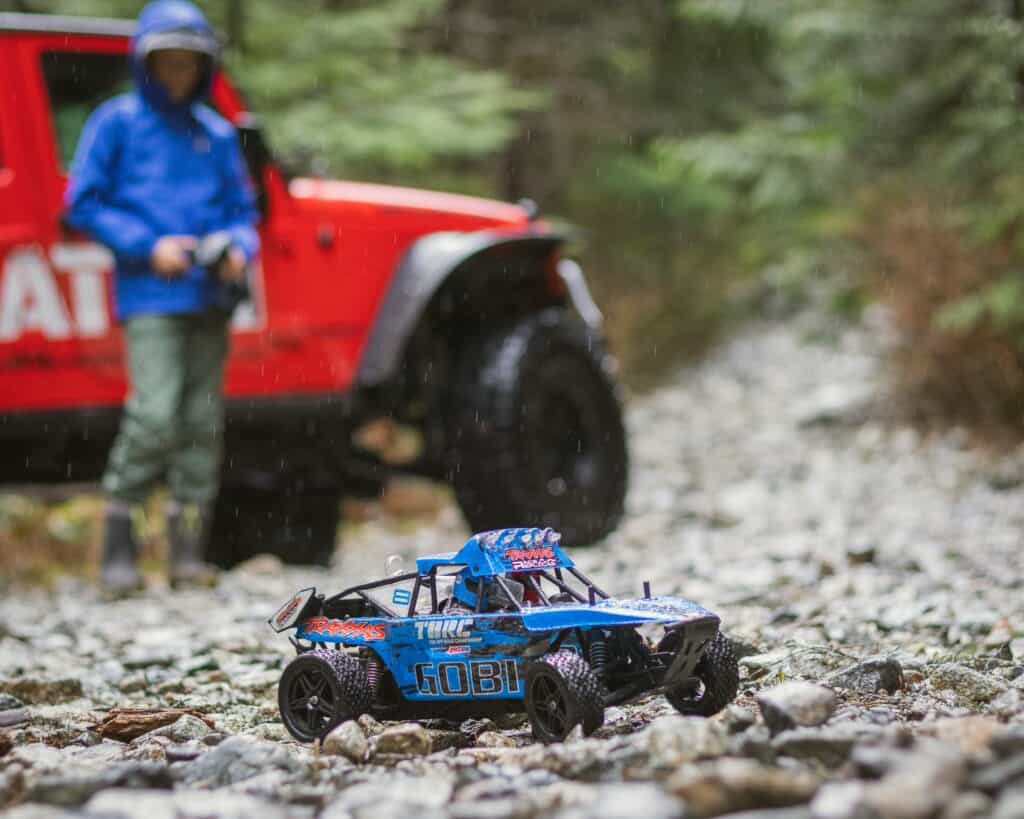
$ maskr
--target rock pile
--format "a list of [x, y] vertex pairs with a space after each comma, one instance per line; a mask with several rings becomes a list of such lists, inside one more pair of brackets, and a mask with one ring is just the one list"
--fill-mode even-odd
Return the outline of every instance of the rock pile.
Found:
[[1024, 449], [985, 458], [955, 432], [926, 438], [884, 417], [877, 350], [883, 335], [870, 326], [826, 333], [808, 321], [755, 328], [676, 381], [629, 406], [634, 472], [627, 517], [619, 531], [597, 548], [572, 552], [584, 570], [613, 592], [631, 593], [649, 578], [656, 593], [683, 594], [720, 613], [741, 658], [741, 692], [735, 704], [710, 720], [677, 716], [661, 696], [611, 708], [597, 735], [552, 746], [536, 745], [523, 719], [382, 724], [369, 716], [341, 725], [318, 748], [293, 743], [278, 722], [275, 684], [291, 648], [266, 628], [265, 619], [293, 590], [312, 584], [326, 591], [381, 574], [387, 557], [453, 549], [467, 535], [453, 509], [416, 533], [400, 533], [375, 519], [350, 532], [331, 572], [287, 568], [261, 557], [226, 575], [214, 590], [174, 592], [158, 587], [135, 599], [106, 604], [82, 581], [67, 580], [56, 594], [27, 590], [0, 598], [0, 811], [15, 819], [258, 817], [316, 819], [604, 817], [708, 817], [727, 814], [744, 819], [956, 819], [1024, 816], [1024, 567], [1019, 560], [1024, 484], [996, 478], [1024, 472]]

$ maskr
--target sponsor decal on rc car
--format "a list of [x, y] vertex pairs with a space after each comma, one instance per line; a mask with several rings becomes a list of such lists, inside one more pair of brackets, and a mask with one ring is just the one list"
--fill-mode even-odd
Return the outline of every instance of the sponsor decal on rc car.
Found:
[[415, 624], [417, 638], [421, 640], [438, 641], [452, 641], [467, 637], [473, 626], [473, 618], [449, 619], [421, 621]]
[[305, 621], [302, 626], [307, 635], [328, 635], [361, 640], [369, 642], [382, 640], [386, 639], [386, 626], [382, 623], [368, 623], [331, 619], [324, 617], [316, 617]]
[[520, 683], [515, 659], [501, 660], [451, 661], [436, 663], [420, 663], [415, 666], [417, 689], [420, 694], [427, 695], [464, 696], [487, 696], [518, 695]]
[[302, 600], [304, 595], [299, 594], [289, 602], [283, 610], [275, 619], [275, 623], [279, 626], [283, 626], [294, 612]]
[[504, 559], [510, 562], [514, 570], [528, 570], [554, 567], [558, 565], [557, 557], [552, 548], [548, 547], [526, 549], [510, 548], [505, 550]]

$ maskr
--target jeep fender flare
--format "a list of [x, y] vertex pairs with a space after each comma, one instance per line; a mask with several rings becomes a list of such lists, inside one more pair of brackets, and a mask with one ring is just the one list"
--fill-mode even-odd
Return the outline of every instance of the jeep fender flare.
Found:
[[[405, 253], [387, 289], [359, 364], [356, 381], [361, 387], [374, 387], [385, 383], [398, 371], [407, 345], [421, 318], [445, 283], [469, 264], [509, 253], [518, 253], [541, 260], [566, 242], [562, 236], [533, 229], [522, 233], [493, 230], [465, 232], [439, 232], [426, 235], [415, 241]], [[587, 323], [595, 327], [601, 323], [601, 315], [591, 296], [581, 269], [575, 261], [564, 259], [559, 261], [557, 270], [570, 300]]]

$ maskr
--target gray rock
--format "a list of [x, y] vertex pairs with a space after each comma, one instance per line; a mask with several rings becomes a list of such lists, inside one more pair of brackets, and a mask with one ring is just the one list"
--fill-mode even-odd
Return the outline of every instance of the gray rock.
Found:
[[357, 763], [362, 763], [369, 755], [369, 743], [359, 724], [352, 720], [348, 720], [335, 727], [322, 742], [321, 748], [323, 753], [330, 755], [339, 755]]
[[0, 710], [0, 728], [16, 726], [29, 721], [30, 715], [27, 708], [10, 708], [12, 709]]
[[989, 793], [994, 793], [1006, 787], [1020, 784], [1024, 784], [1024, 752], [990, 765], [985, 766], [973, 772], [969, 779], [970, 787]]
[[312, 818], [312, 809], [297, 809], [237, 792], [204, 792], [168, 793], [112, 789], [96, 794], [85, 807], [84, 817], [100, 819], [209, 819], [214, 816], [220, 819], [289, 819], [303, 817]]
[[992, 699], [990, 705], [990, 712], [997, 715], [1008, 719], [1024, 711], [1024, 694], [1019, 690], [1015, 688], [1011, 688]]
[[136, 789], [170, 789], [173, 783], [167, 766], [156, 762], [115, 762], [108, 767], [98, 770], [78, 770], [67, 773], [43, 775], [34, 780], [28, 791], [28, 800], [39, 803], [69, 807], [83, 804], [99, 791], [113, 788]]
[[697, 717], [667, 716], [658, 719], [632, 737], [629, 744], [645, 752], [654, 768], [673, 769], [683, 763], [720, 755], [727, 750], [728, 736], [726, 728], [719, 722]]
[[776, 754], [802, 760], [814, 760], [830, 768], [836, 768], [847, 762], [858, 739], [856, 731], [838, 727], [812, 728], [803, 727], [784, 731], [776, 735], [772, 740], [771, 745]]
[[393, 817], [407, 819], [412, 816], [443, 817], [446, 813], [441, 809], [447, 805], [452, 795], [452, 785], [443, 778], [413, 777], [398, 775], [354, 784], [341, 791], [335, 800], [326, 807], [322, 817], [341, 819], [347, 816], [357, 819], [377, 817]]
[[63, 808], [36, 804], [23, 804], [5, 811], [3, 815], [5, 819], [68, 819], [69, 814]]
[[378, 735], [371, 739], [371, 755], [428, 755], [432, 750], [430, 737], [425, 728], [417, 724], [412, 723], [388, 727]]
[[796, 806], [792, 807], [745, 811], [737, 812], [729, 815], [729, 819], [812, 819], [811, 811], [809, 806]]
[[826, 685], [866, 693], [875, 693], [883, 691], [893, 694], [903, 686], [903, 670], [899, 661], [892, 657], [879, 656], [867, 658], [849, 667], [833, 673], [825, 677], [822, 682]]
[[799, 726], [814, 726], [826, 722], [836, 710], [837, 700], [835, 693], [831, 690], [815, 684], [802, 682], [791, 682], [761, 691], [755, 698], [766, 724], [773, 734]]
[[373, 737], [378, 735], [383, 732], [384, 726], [369, 714], [363, 714], [358, 718], [357, 722], [367, 737]]
[[24, 774], [21, 767], [12, 765], [5, 768], [0, 766], [0, 812], [6, 806], [21, 801], [26, 788]]
[[469, 744], [469, 737], [459, 731], [455, 731], [432, 728], [427, 728], [427, 732], [431, 741], [432, 752], [436, 752], [454, 748], [456, 749], [464, 747]]
[[47, 705], [75, 700], [83, 696], [82, 680], [78, 678], [66, 677], [45, 678], [25, 675], [12, 678], [0, 678], [0, 694], [7, 694], [28, 704]]
[[178, 744], [172, 744], [165, 747], [164, 752], [168, 763], [191, 761], [207, 751], [207, 747], [196, 741], [189, 741]]
[[730, 733], [740, 733], [746, 730], [755, 724], [756, 720], [756, 716], [751, 709], [733, 704], [724, 709], [723, 720], [727, 728]]
[[684, 768], [666, 781], [665, 786], [667, 790], [685, 801], [688, 816], [707, 817], [757, 808], [786, 807], [807, 803], [817, 791], [819, 781], [813, 776], [801, 771], [794, 771], [765, 766], [753, 761], [725, 758], [701, 766], [694, 770]]
[[932, 686], [939, 690], [952, 690], [966, 702], [972, 705], [983, 705], [1007, 690], [1006, 684], [990, 675], [983, 674], [960, 664], [946, 663], [932, 669], [929, 675]]
[[993, 736], [990, 743], [993, 751], [1000, 756], [1011, 756], [1020, 753], [1024, 753], [1024, 725], [1019, 724], [1009, 726], [1006, 730]]
[[460, 728], [460, 732], [470, 737], [474, 738], [482, 733], [496, 731], [497, 727], [492, 720], [484, 718], [485, 719], [469, 719], [461, 723]]
[[0, 693], [0, 712], [15, 709], [19, 709], [23, 707], [24, 703], [16, 697], [6, 693]]
[[991, 819], [1019, 819], [1024, 816], [1024, 789], [1018, 788], [1012, 788], [1004, 791], [999, 796], [990, 815]]
[[867, 785], [861, 781], [831, 782], [820, 787], [810, 804], [810, 811], [813, 819], [876, 819], [865, 801]]
[[979, 819], [990, 815], [992, 810], [992, 800], [984, 794], [977, 791], [967, 791], [959, 794], [943, 809], [939, 819]]
[[540, 793], [536, 812], [528, 815], [557, 817], [555, 819], [591, 819], [596, 816], [605, 819], [634, 819], [642, 815], [644, 819], [680, 819], [686, 814], [684, 804], [652, 783], [624, 783], [593, 786], [586, 788], [568, 786], [563, 784], [552, 786], [545, 792]]
[[516, 742], [510, 737], [496, 731], [485, 731], [476, 737], [474, 744], [479, 747], [491, 748], [516, 747]]
[[274, 768], [288, 776], [300, 777], [307, 769], [307, 765], [296, 758], [284, 747], [275, 743], [237, 736], [225, 740], [213, 749], [191, 762], [183, 763], [180, 770], [175, 770], [175, 777], [185, 784], [204, 787], [215, 787], [234, 784], [252, 778]]
[[200, 719], [189, 714], [185, 714], [173, 723], [151, 731], [138, 738], [133, 742], [140, 743], [158, 737], [165, 737], [177, 743], [202, 740], [213, 731], [207, 723]]

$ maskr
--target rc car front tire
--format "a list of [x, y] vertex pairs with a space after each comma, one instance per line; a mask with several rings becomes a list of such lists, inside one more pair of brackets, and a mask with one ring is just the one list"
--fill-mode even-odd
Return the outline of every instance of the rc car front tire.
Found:
[[709, 642], [694, 671], [700, 684], [687, 683], [665, 690], [665, 697], [680, 714], [709, 717], [724, 709], [736, 696], [739, 685], [739, 667], [731, 642], [721, 633]]
[[372, 691], [363, 665], [356, 659], [341, 651], [321, 648], [304, 653], [293, 659], [284, 670], [279, 683], [278, 700], [282, 722], [291, 735], [302, 742], [311, 742], [326, 735], [332, 729], [344, 721], [357, 718], [368, 711], [372, 704]]
[[472, 531], [524, 525], [554, 526], [572, 546], [591, 544], [615, 529], [622, 515], [627, 484], [628, 462], [625, 432], [616, 387], [609, 374], [610, 360], [599, 337], [562, 309], [547, 309], [466, 345], [456, 371], [448, 432], [451, 481], [460, 507]]
[[525, 679], [525, 704], [534, 737], [542, 742], [549, 743], [563, 741], [576, 725], [580, 725], [584, 736], [588, 736], [604, 724], [603, 686], [588, 664], [578, 655], [569, 651], [560, 651], [537, 660], [529, 666]]

